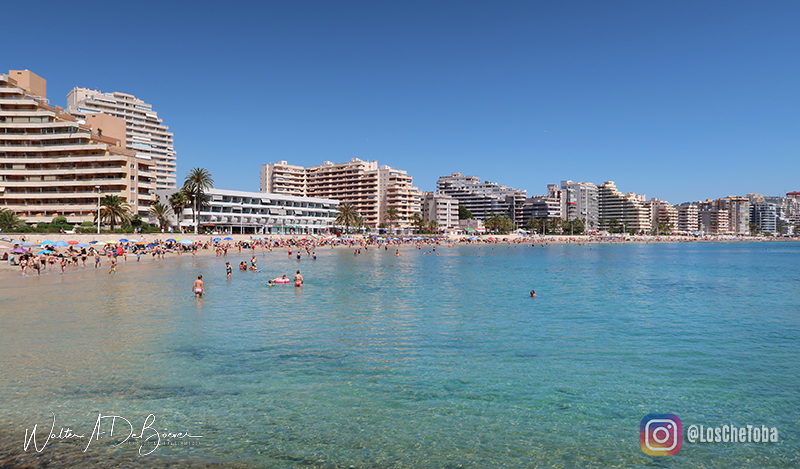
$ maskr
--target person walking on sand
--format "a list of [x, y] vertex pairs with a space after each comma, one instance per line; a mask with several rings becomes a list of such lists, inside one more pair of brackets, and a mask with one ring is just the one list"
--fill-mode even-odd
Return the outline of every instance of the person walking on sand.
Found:
[[294, 277], [295, 287], [300, 287], [302, 286], [304, 281], [303, 277], [300, 273], [300, 270], [296, 270], [296, 274]]
[[204, 294], [204, 283], [202, 279], [202, 275], [198, 275], [198, 278], [194, 281], [193, 288], [196, 298], [201, 298]]

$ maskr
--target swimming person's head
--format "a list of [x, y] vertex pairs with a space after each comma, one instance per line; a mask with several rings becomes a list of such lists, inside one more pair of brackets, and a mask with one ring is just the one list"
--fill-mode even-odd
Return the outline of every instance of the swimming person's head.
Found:
[[198, 279], [202, 279], [202, 275], [198, 275]]
[[298, 274], [300, 274], [300, 271], [298, 270], [295, 272]]

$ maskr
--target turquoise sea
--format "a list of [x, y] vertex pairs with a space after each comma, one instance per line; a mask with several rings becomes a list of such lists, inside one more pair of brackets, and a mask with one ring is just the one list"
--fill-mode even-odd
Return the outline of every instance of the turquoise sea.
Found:
[[[317, 249], [318, 260], [288, 260], [285, 251], [258, 256], [261, 273], [237, 272], [226, 280], [223, 260], [211, 257], [129, 261], [113, 277], [93, 269], [0, 281], [0, 467], [55, 465], [65, 467], [436, 468], [629, 467], [799, 467], [800, 459], [800, 243], [679, 243], [665, 244], [439, 247], [437, 254], [405, 247], [402, 257], [373, 247], [356, 257], [351, 249]], [[688, 426], [763, 425], [779, 429], [778, 443], [684, 443], [676, 456], [649, 457], [640, 450], [639, 423], [649, 413], [676, 414]], [[163, 432], [189, 432], [194, 438], [166, 436], [152, 454], [139, 456], [140, 442], [112, 446], [130, 432], [120, 419], [114, 434], [89, 442], [98, 414], [124, 416], [139, 433], [149, 413], [154, 415], [153, 427]], [[26, 432], [38, 423], [40, 449], [53, 420], [56, 415], [55, 433], [66, 426], [84, 439], [54, 439], [40, 452], [22, 449]], [[268, 278], [301, 269], [307, 285], [266, 287]], [[208, 295], [197, 302], [189, 289], [198, 274], [203, 274]], [[226, 258], [235, 266], [250, 257], [248, 252]], [[108, 433], [112, 419], [104, 419], [100, 428]]]

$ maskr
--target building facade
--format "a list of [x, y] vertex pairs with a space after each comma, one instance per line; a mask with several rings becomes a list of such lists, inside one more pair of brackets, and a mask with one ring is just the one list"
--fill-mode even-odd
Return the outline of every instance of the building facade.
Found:
[[694, 233], [699, 231], [699, 211], [696, 203], [684, 203], [676, 206], [678, 214], [677, 229], [679, 232], [688, 233]]
[[442, 194], [437, 194], [433, 192], [422, 192], [422, 216], [424, 221], [429, 224], [435, 221], [439, 230], [448, 229], [455, 229], [459, 228], [458, 200], [453, 197]]
[[598, 192], [598, 209], [601, 229], [606, 230], [616, 229], [619, 225], [625, 232], [643, 233], [651, 231], [652, 226], [650, 208], [644, 195], [639, 195], [632, 193], [622, 194], [616, 187], [614, 181], [606, 181], [605, 183], [597, 186]]
[[[253, 234], [325, 234], [333, 231], [338, 202], [334, 200], [257, 192], [236, 191], [212, 188], [206, 191], [209, 204], [198, 212], [200, 229], [224, 233]], [[191, 231], [194, 227], [191, 208], [185, 208], [181, 214], [178, 223], [180, 227]], [[159, 201], [164, 204], [168, 204], [168, 200], [174, 191], [168, 189], [157, 191]]]
[[[0, 78], [0, 207], [14, 211], [27, 223], [50, 222], [55, 216], [65, 216], [69, 223], [94, 222], [99, 198], [108, 195], [116, 195], [129, 204], [132, 213], [147, 217], [154, 194], [154, 161], [123, 147], [124, 136], [108, 134], [102, 136], [92, 132], [91, 128], [58, 107], [50, 107], [45, 96], [31, 94], [9, 75], [2, 74]], [[12, 71], [14, 76], [25, 75], [24, 83], [33, 83], [37, 93], [43, 93], [43, 79], [28, 71]]]
[[[260, 190], [280, 193], [338, 200], [342, 204], [351, 204], [361, 216], [365, 226], [376, 228], [384, 224], [397, 228], [411, 228], [413, 214], [421, 214], [421, 193], [413, 184], [413, 179], [406, 171], [396, 169], [386, 165], [378, 165], [378, 161], [364, 161], [354, 157], [351, 161], [342, 163], [325, 162], [321, 165], [306, 167], [291, 165], [284, 161], [262, 165]], [[385, 213], [389, 207], [396, 209], [398, 216], [398, 220], [388, 220]]]
[[651, 198], [648, 202], [650, 207], [651, 219], [651, 230], [653, 233], [660, 234], [661, 227], [663, 227], [670, 231], [674, 231], [678, 230], [679, 220], [679, 216], [678, 209], [674, 206], [665, 201], [655, 198]]
[[441, 176], [437, 182], [437, 189], [440, 194], [448, 195], [458, 200], [459, 204], [465, 206], [472, 214], [475, 219], [486, 220], [496, 215], [506, 216], [519, 226], [523, 225], [525, 221], [523, 214], [523, 206], [527, 197], [525, 190], [520, 190], [488, 181], [482, 181], [476, 176], [465, 176], [461, 173], [453, 173], [449, 176]]
[[[67, 96], [67, 108], [68, 112], [91, 123], [90, 116], [97, 113], [102, 113], [125, 120], [126, 126], [126, 148], [135, 152], [141, 157], [151, 159], [154, 163], [155, 184], [157, 189], [176, 188], [176, 155], [173, 144], [173, 136], [151, 105], [132, 95], [120, 92], [104, 93], [100, 91], [76, 87]], [[103, 127], [96, 127], [93, 132], [102, 134]]]
[[559, 199], [548, 197], [532, 197], [527, 199], [523, 205], [523, 218], [526, 224], [531, 219], [552, 219], [561, 218], [561, 205]]
[[777, 226], [778, 212], [776, 205], [771, 203], [753, 203], [751, 206], [751, 221], [752, 223], [758, 231], [775, 234], [778, 232]]
[[729, 234], [729, 220], [727, 211], [714, 208], [700, 208], [698, 212], [698, 221], [699, 229], [702, 233], [719, 235], [724, 234]]
[[[593, 231], [599, 229], [599, 198], [597, 186], [595, 184], [587, 182], [574, 182], [570, 180], [561, 181], [560, 195], [561, 209], [561, 216], [564, 221], [582, 220], [587, 230]], [[547, 192], [556, 191], [549, 184]]]

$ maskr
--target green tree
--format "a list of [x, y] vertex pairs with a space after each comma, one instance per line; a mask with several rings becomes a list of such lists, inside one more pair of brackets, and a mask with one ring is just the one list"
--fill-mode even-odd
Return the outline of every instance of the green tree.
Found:
[[434, 220], [433, 220], [428, 223], [428, 224], [430, 231], [434, 232], [438, 232], [438, 222]]
[[389, 222], [390, 226], [395, 224], [393, 223], [400, 218], [399, 212], [397, 208], [393, 207], [388, 207], [384, 214], [385, 220], [386, 218]]
[[419, 213], [415, 213], [411, 216], [410, 220], [412, 224], [418, 231], [419, 232], [423, 230], [425, 226], [425, 222], [421, 215]]
[[469, 210], [464, 206], [459, 204], [458, 209], [458, 216], [460, 220], [469, 219], [473, 219], [473, 216], [470, 210]]
[[195, 227], [194, 232], [198, 234], [199, 226], [199, 218], [198, 213], [206, 200], [205, 191], [213, 187], [213, 180], [210, 173], [206, 169], [197, 167], [191, 170], [185, 177], [183, 189], [191, 199], [192, 205], [192, 214]]
[[164, 227], [169, 226], [169, 220], [168, 216], [171, 209], [167, 206], [159, 202], [158, 202], [150, 206], [150, 215], [158, 220], [159, 226]]
[[6, 209], [0, 209], [0, 229], [5, 230], [11, 230], [19, 227], [25, 224], [24, 222], [14, 211]]
[[350, 226], [358, 226], [358, 224], [361, 220], [361, 216], [355, 209], [352, 204], [345, 203], [338, 206], [337, 209], [337, 214], [335, 219], [335, 223], [340, 226], [345, 226], [345, 232], [349, 233]]
[[55, 216], [51, 222], [52, 225], [67, 225], [68, 221], [66, 217], [62, 216]]
[[505, 234], [516, 228], [513, 222], [509, 217], [502, 215], [495, 215], [485, 221], [485, 226], [489, 231], [498, 233], [499, 234]]
[[101, 200], [100, 218], [101, 222], [109, 224], [112, 231], [117, 223], [123, 224], [121, 223], [129, 222], [132, 216], [129, 204], [120, 197], [116, 195], [106, 195]]

